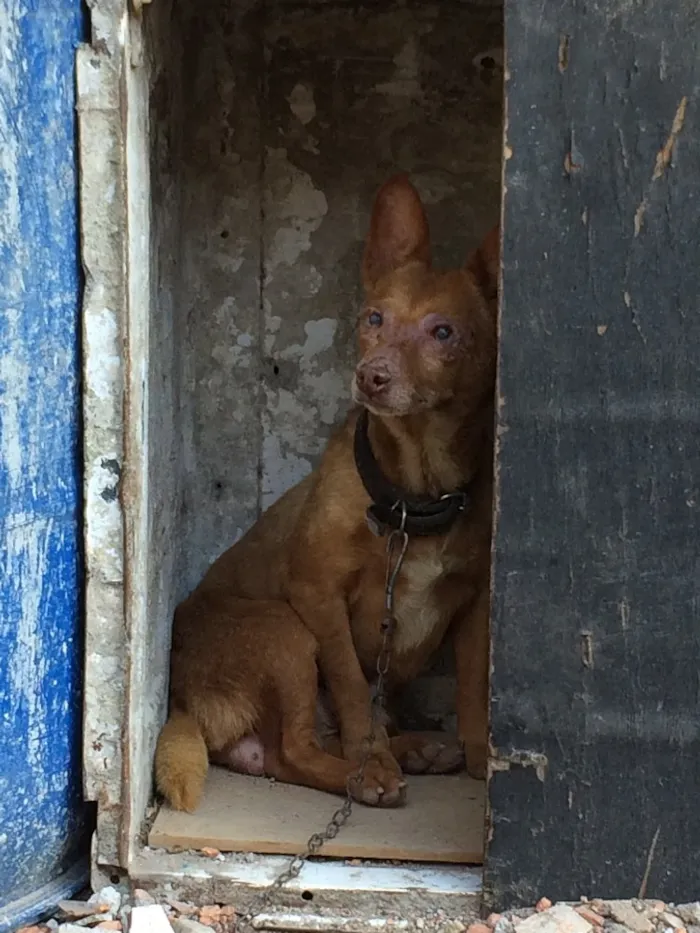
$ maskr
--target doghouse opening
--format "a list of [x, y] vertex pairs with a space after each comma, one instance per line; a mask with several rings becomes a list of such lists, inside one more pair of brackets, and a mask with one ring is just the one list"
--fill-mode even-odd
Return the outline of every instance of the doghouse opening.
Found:
[[[161, 70], [153, 88], [151, 120], [154, 142], [153, 216], [161, 232], [159, 282], [172, 302], [172, 341], [178, 367], [180, 503], [174, 573], [174, 597], [180, 599], [195, 585], [213, 559], [236, 540], [279, 495], [313, 469], [330, 430], [348, 409], [356, 314], [360, 304], [360, 258], [373, 197], [380, 184], [397, 169], [409, 171], [429, 211], [437, 262], [458, 265], [498, 217], [500, 196], [502, 11], [491, 2], [404, 3], [290, 2], [240, 3], [216, 0], [172, 13], [180, 27], [167, 28], [156, 4], [150, 51]], [[214, 769], [202, 805], [194, 816], [161, 810], [148, 836], [151, 845], [294, 854], [324, 825], [337, 802], [322, 793]], [[351, 825], [323, 850], [328, 856], [478, 863], [483, 854], [484, 787], [463, 775], [409, 779], [409, 806], [399, 811], [376, 811], [357, 806]], [[405, 727], [454, 731], [454, 677], [447, 649], [428, 673], [406, 690], [402, 708]], [[165, 190], [178, 199], [179, 222], [173, 227]]]
[[[331, 429], [348, 410], [356, 315], [360, 305], [360, 260], [374, 194], [395, 170], [407, 171], [423, 198], [430, 220], [436, 265], [458, 266], [498, 218], [500, 205], [502, 93], [502, 9], [497, 0], [356, 3], [343, 0], [195, 0], [174, 3], [158, 0], [143, 10], [144, 46], [151, 81], [146, 134], [150, 142], [150, 308], [145, 369], [147, 387], [145, 464], [148, 500], [143, 506], [147, 560], [133, 572], [129, 593], [145, 603], [143, 631], [132, 626], [133, 661], [130, 674], [131, 817], [144, 811], [156, 736], [166, 712], [169, 635], [173, 606], [197, 584], [210, 563], [244, 533], [267, 506], [314, 468]], [[297, 853], [311, 834], [322, 829], [339, 801], [321, 793], [212, 769], [204, 802], [193, 816], [161, 809], [148, 833], [149, 845], [164, 848], [213, 846], [226, 852]], [[356, 806], [351, 822], [322, 852], [327, 856], [479, 864], [484, 852], [484, 786], [463, 775], [409, 778], [409, 805], [390, 812]], [[455, 732], [454, 675], [448, 647], [401, 698], [402, 725], [411, 728]]]

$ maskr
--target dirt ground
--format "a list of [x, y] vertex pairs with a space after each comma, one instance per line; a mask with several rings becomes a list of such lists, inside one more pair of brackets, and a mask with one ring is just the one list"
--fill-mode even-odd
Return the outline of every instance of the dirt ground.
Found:
[[[532, 908], [491, 915], [483, 921], [459, 920], [436, 917], [432, 920], [379, 916], [369, 924], [379, 931], [424, 931], [428, 933], [700, 933], [700, 902], [677, 905], [650, 899], [615, 900], [583, 899], [575, 904], [554, 904], [544, 895]], [[87, 892], [75, 900], [61, 902], [54, 917], [36, 926], [22, 928], [16, 933], [86, 933], [90, 930], [110, 930], [130, 933], [248, 933], [248, 929], [267, 929], [258, 927], [246, 928], [237, 921], [236, 906], [219, 904], [197, 906], [172, 899], [156, 902], [148, 892], [137, 890], [129, 892], [111, 886], [95, 893]]]

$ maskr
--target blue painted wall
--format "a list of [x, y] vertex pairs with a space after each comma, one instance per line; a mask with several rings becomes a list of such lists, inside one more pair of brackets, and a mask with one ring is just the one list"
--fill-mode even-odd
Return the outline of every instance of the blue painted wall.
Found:
[[79, 347], [80, 278], [78, 240], [74, 59], [76, 45], [83, 37], [83, 17], [78, 0], [0, 0], [0, 908], [58, 877], [77, 858], [85, 843], [80, 760], [82, 641]]

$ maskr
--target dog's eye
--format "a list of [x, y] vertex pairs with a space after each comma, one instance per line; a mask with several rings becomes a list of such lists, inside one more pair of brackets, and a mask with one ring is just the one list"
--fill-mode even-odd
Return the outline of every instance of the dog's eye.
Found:
[[367, 320], [370, 325], [374, 327], [380, 327], [383, 322], [383, 317], [380, 312], [376, 310], [372, 310], [369, 314]]
[[431, 335], [437, 340], [442, 342], [443, 341], [449, 340], [453, 333], [453, 330], [450, 326], [442, 324], [434, 328]]

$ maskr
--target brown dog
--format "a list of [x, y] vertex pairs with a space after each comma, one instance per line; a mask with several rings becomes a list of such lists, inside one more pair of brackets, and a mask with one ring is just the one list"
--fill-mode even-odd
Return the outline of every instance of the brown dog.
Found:
[[[409, 544], [396, 587], [395, 627], [388, 678], [392, 688], [419, 674], [452, 627], [457, 659], [459, 744], [453, 747], [421, 733], [390, 738], [380, 727], [361, 783], [350, 784], [354, 797], [370, 805], [397, 806], [406, 796], [401, 767], [413, 773], [452, 771], [464, 758], [473, 776], [485, 775], [487, 735], [489, 570], [491, 518], [493, 397], [496, 359], [496, 292], [499, 232], [495, 229], [462, 269], [440, 273], [431, 268], [429, 230], [419, 195], [403, 175], [384, 184], [376, 199], [362, 267], [366, 299], [359, 321], [360, 359], [353, 382], [353, 396], [358, 405], [331, 439], [318, 469], [271, 507], [245, 537], [215, 562], [197, 589], [175, 611], [171, 669], [171, 713], [159, 739], [156, 757], [156, 785], [175, 808], [194, 810], [201, 796], [209, 759], [242, 770], [342, 794], [362, 757], [371, 722], [370, 683], [375, 674], [385, 608], [386, 539], [370, 531], [367, 510], [373, 502], [373, 523], [385, 532], [404, 522]], [[340, 754], [332, 756], [320, 742], [316, 717], [319, 667], [340, 731]]]

